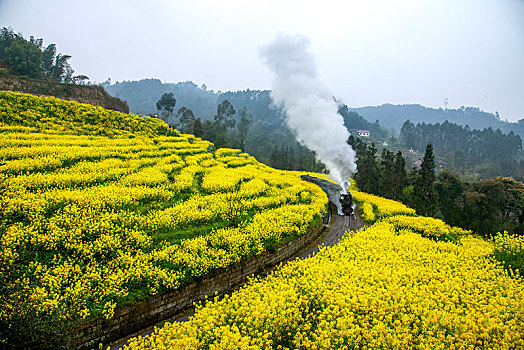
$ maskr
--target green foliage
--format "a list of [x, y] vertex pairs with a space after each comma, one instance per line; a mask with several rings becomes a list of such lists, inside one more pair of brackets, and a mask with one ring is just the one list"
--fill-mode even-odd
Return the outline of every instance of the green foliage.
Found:
[[188, 107], [182, 107], [178, 110], [176, 118], [177, 117], [179, 121], [179, 131], [184, 132], [189, 131], [191, 131], [187, 129], [189, 128], [195, 120], [195, 116], [192, 111], [193, 110], [186, 108]]
[[70, 83], [74, 83], [88, 79], [86, 75], [73, 76], [74, 71], [68, 61], [72, 56], [61, 54], [56, 55], [56, 44], [51, 44], [42, 50], [43, 39], [36, 39], [31, 36], [30, 40], [26, 40], [21, 34], [17, 34], [10, 28], [3, 27], [0, 33], [0, 64], [7, 66], [12, 74], [34, 78], [40, 78], [43, 76], [47, 76], [59, 82]]
[[157, 102], [156, 105], [157, 110], [162, 111], [162, 115], [164, 120], [169, 123], [169, 119], [172, 115], [176, 104], [176, 100], [173, 94], [174, 93], [164, 93]]
[[393, 153], [385, 148], [383, 148], [380, 164], [381, 171], [380, 184], [380, 190], [384, 197], [391, 199], [395, 198], [397, 194], [396, 189], [398, 188], [397, 181], [395, 174], [396, 170], [395, 163], [395, 157]]
[[2, 57], [4, 63], [11, 68], [11, 72], [15, 74], [34, 78], [39, 76], [40, 70], [40, 66], [42, 58], [42, 54], [39, 48], [35, 44], [28, 42], [22, 38], [18, 37], [13, 40], [10, 45], [5, 48]]
[[197, 118], [193, 121], [192, 126], [192, 134], [196, 136], [197, 137], [203, 137], [204, 131], [204, 126], [201, 120], [201, 118]]
[[344, 118], [344, 122], [345, 126], [349, 129], [359, 129], [370, 130], [371, 134], [376, 138], [381, 139], [385, 139], [387, 136], [387, 131], [382, 128], [377, 121], [376, 123], [372, 123], [365, 119], [357, 113], [348, 109], [347, 105], [344, 104], [339, 106], [338, 113]]
[[217, 106], [217, 112], [214, 119], [218, 126], [225, 132], [227, 129], [235, 127], [236, 122], [232, 117], [236, 112], [232, 104], [226, 99], [222, 103]]
[[375, 144], [372, 143], [366, 146], [359, 152], [357, 152], [357, 158], [356, 162], [358, 171], [355, 175], [355, 179], [359, 187], [362, 191], [374, 194], [380, 194], [380, 188], [381, 170], [376, 157], [376, 151]]
[[57, 81], [68, 83], [73, 83], [73, 76], [72, 78], [73, 70], [68, 61], [72, 57], [69, 55], [58, 54], [55, 58], [55, 64], [51, 67], [50, 76]]
[[524, 168], [518, 163], [522, 150], [522, 141], [520, 136], [511, 131], [507, 134], [503, 134], [500, 129], [494, 130], [490, 127], [482, 130], [474, 130], [446, 121], [441, 124], [429, 124], [423, 123], [415, 125], [408, 120], [403, 125], [401, 131], [401, 138], [403, 145], [416, 151], [420, 151], [428, 144], [432, 144], [435, 155], [446, 161], [448, 167], [456, 171], [469, 172], [477, 172], [484, 177], [492, 177], [510, 174], [524, 179]]
[[54, 68], [54, 65], [56, 53], [56, 44], [51, 44], [46, 47], [46, 48], [42, 53], [42, 67], [44, 71], [44, 73], [50, 76], [51, 76]]
[[436, 210], [436, 200], [434, 187], [434, 183], [436, 178], [435, 173], [435, 167], [433, 155], [433, 149], [431, 144], [426, 145], [426, 150], [421, 167], [420, 172], [415, 181], [414, 186], [414, 192], [415, 208], [418, 214], [426, 216], [431, 216], [435, 214]]
[[405, 168], [406, 163], [401, 151], [398, 151], [396, 155], [387, 149], [383, 148], [380, 160], [375, 155], [376, 151], [374, 143], [368, 144], [360, 138], [350, 135], [348, 142], [357, 153], [357, 172], [355, 175], [355, 179], [361, 189], [366, 192], [375, 194], [379, 194], [383, 197], [401, 201], [404, 197], [404, 190], [408, 184], [407, 173]]
[[240, 143], [240, 149], [245, 150], [245, 145], [244, 145], [249, 129], [249, 127], [253, 120], [253, 116], [249, 114], [248, 115], [247, 108], [244, 106], [238, 113], [240, 117], [238, 124], [238, 131]]
[[444, 170], [437, 175], [435, 183], [435, 189], [438, 200], [438, 207], [440, 210], [447, 223], [454, 226], [459, 226], [463, 221], [461, 206], [463, 205], [463, 199], [464, 185], [461, 181], [458, 175], [449, 170]]
[[515, 232], [515, 228], [519, 225], [520, 217], [522, 214], [522, 200], [524, 197], [524, 184], [511, 179], [498, 177], [498, 178], [489, 179], [468, 185], [464, 193], [463, 220], [462, 225], [479, 233], [484, 235], [493, 234], [499, 231]]
[[395, 157], [394, 164], [394, 172], [392, 176], [395, 180], [395, 184], [393, 192], [393, 197], [390, 199], [401, 200], [403, 195], [403, 190], [408, 184], [407, 174], [406, 169], [406, 162], [404, 157], [401, 151], [398, 151]]
[[[504, 133], [508, 133], [513, 130], [514, 132], [522, 137], [524, 136], [524, 121], [520, 121], [516, 123], [508, 122], [501, 119], [498, 113], [489, 113], [481, 110], [475, 107], [461, 107], [457, 109], [438, 109], [426, 107], [417, 104], [407, 105], [399, 105], [385, 104], [381, 106], [356, 108], [351, 109], [358, 113], [368, 120], [378, 120], [383, 127], [389, 129], [393, 129], [396, 133], [400, 132], [403, 125], [408, 118], [413, 124], [424, 123], [437, 125], [439, 122], [442, 127], [446, 121], [471, 128], [480, 130], [491, 127], [493, 130], [500, 129]], [[434, 140], [429, 140], [425, 143], [432, 143], [436, 150], [437, 146]], [[422, 150], [426, 144], [422, 143]]]
[[280, 147], [275, 145], [269, 161], [270, 166], [277, 169], [286, 170], [311, 171], [321, 173], [325, 171], [325, 166], [316, 159], [315, 153], [301, 147], [297, 149], [293, 147], [285, 146], [281, 145]]

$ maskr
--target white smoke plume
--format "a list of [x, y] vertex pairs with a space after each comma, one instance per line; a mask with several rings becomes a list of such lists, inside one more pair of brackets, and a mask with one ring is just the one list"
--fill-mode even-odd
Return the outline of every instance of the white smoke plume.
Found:
[[355, 157], [355, 152], [347, 143], [349, 133], [344, 124], [343, 117], [338, 114], [338, 104], [334, 101], [333, 94], [319, 81], [314, 57], [309, 51], [309, 39], [302, 35], [291, 35], [279, 33], [272, 43], [261, 47], [259, 51], [259, 56], [274, 74], [274, 79], [272, 85], [271, 99], [277, 107], [283, 107], [286, 112], [286, 121], [288, 126], [295, 134], [297, 140], [311, 150], [316, 152], [317, 158], [326, 165], [333, 180], [340, 184], [345, 192], [349, 186], [348, 182], [356, 170]]

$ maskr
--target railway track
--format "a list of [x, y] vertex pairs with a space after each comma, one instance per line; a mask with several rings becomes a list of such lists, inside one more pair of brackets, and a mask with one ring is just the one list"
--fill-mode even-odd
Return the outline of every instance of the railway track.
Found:
[[357, 209], [355, 209], [355, 213], [351, 216], [338, 215], [335, 206], [330, 202], [331, 218], [327, 228], [318, 238], [307, 247], [296, 255], [287, 260], [293, 260], [298, 257], [302, 259], [312, 256], [318, 252], [321, 246], [333, 246], [339, 242], [347, 231], [357, 231], [365, 225]]

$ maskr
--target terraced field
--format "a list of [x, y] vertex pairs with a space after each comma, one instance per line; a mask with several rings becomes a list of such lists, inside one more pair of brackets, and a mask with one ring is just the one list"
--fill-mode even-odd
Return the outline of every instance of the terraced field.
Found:
[[[190, 135], [180, 135], [160, 120], [123, 114], [73, 102], [0, 91], [0, 344], [41, 348], [68, 347], [67, 336], [74, 326], [86, 321], [112, 318], [116, 311], [167, 293], [218, 269], [237, 265], [307, 232], [310, 227], [319, 223], [328, 203], [321, 188], [300, 180], [299, 173], [274, 170], [235, 149], [215, 149], [214, 145]], [[501, 233], [489, 241], [433, 218], [421, 217], [401, 203], [360, 192], [353, 186], [353, 196], [369, 226], [357, 232], [349, 230], [340, 242], [320, 249], [313, 257], [291, 261], [265, 278], [255, 278], [240, 290], [197, 307], [195, 315], [187, 322], [168, 324], [148, 337], [130, 340], [128, 349], [468, 349], [524, 349], [524, 282], [518, 269], [524, 259], [524, 242], [521, 237]]]
[[[3, 92], [0, 96], [1, 123], [0, 128], [0, 184], [1, 246], [0, 269], [5, 282], [2, 297], [2, 319], [6, 322], [33, 318], [72, 321], [101, 317], [111, 318], [115, 310], [176, 288], [185, 283], [216, 269], [226, 267], [263, 252], [291, 237], [303, 234], [325, 213], [327, 200], [320, 189], [299, 179], [299, 174], [277, 171], [259, 163], [249, 155], [233, 149], [215, 149], [212, 144], [189, 135], [179, 135], [158, 120], [134, 116], [121, 116], [116, 112], [103, 110], [108, 116], [104, 125], [112, 129], [111, 136], [100, 135], [100, 126], [82, 129], [92, 119], [101, 120], [100, 108], [49, 98]], [[40, 118], [19, 120], [25, 115], [31, 117], [41, 110], [48, 112], [45, 122]], [[118, 128], [114, 128], [113, 113], [122, 120]]]
[[[311, 258], [291, 262], [267, 278], [255, 279], [240, 290], [220, 300], [216, 299], [198, 307], [196, 313], [188, 322], [168, 324], [154, 332], [151, 336], [132, 339], [124, 349], [443, 349], [524, 349], [524, 280], [511, 270], [506, 270], [492, 255], [496, 244], [481, 239], [462, 229], [449, 226], [437, 219], [415, 216], [412, 210], [392, 201], [354, 191], [355, 196], [372, 211], [374, 218], [384, 218], [357, 232], [348, 232], [342, 241], [332, 247], [326, 247]], [[522, 256], [522, 249], [517, 249], [519, 237], [500, 236], [514, 256]]]

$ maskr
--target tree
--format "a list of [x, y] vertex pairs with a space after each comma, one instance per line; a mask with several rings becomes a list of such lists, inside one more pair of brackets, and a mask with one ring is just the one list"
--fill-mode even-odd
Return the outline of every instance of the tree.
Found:
[[208, 141], [215, 143], [216, 136], [216, 132], [215, 123], [209, 120], [205, 120], [203, 123], [203, 133], [202, 138]]
[[464, 190], [464, 185], [458, 175], [447, 169], [437, 175], [434, 186], [438, 199], [438, 207], [440, 210], [446, 223], [456, 226], [464, 226], [463, 213], [463, 206], [464, 198], [463, 194]]
[[238, 124], [238, 130], [240, 142], [240, 149], [245, 150], [244, 144], [249, 130], [249, 127], [253, 119], [252, 115], [248, 115], [245, 105], [238, 113], [240, 117]]
[[157, 110], [162, 111], [162, 117], [161, 119], [165, 120], [167, 122], [172, 115], [176, 104], [176, 100], [172, 92], [168, 92], [170, 93], [164, 93], [161, 97], [157, 102], [156, 104]]
[[195, 117], [191, 109], [189, 109], [184, 106], [179, 109], [176, 116], [178, 118], [181, 132], [186, 132], [186, 127], [190, 125], [195, 119]]
[[359, 188], [363, 191], [374, 194], [379, 194], [379, 187], [381, 172], [376, 156], [376, 150], [374, 142], [370, 146], [365, 146], [364, 150], [358, 153], [356, 162], [358, 171], [355, 175], [355, 179]]
[[42, 66], [43, 70], [46, 75], [51, 75], [54, 66], [56, 53], [56, 46], [55, 44], [51, 44], [46, 47], [42, 53]]
[[12, 73], [19, 75], [27, 76], [35, 78], [40, 74], [42, 58], [42, 53], [39, 47], [33, 43], [27, 41], [21, 37], [15, 37], [11, 42], [11, 44], [5, 48], [3, 60], [5, 64], [9, 66]]
[[226, 99], [222, 103], [217, 106], [217, 113], [214, 117], [215, 122], [222, 128], [224, 132], [229, 128], [233, 128], [235, 125], [235, 120], [231, 118], [236, 112], [232, 104]]
[[415, 126], [409, 119], [404, 122], [400, 132], [400, 136], [404, 143], [407, 147], [414, 148], [416, 147], [415, 140]]
[[401, 200], [403, 195], [403, 189], [408, 186], [408, 182], [406, 168], [406, 162], [404, 157], [401, 151], [398, 151], [395, 158], [394, 163], [394, 168], [396, 183], [394, 190], [394, 194], [393, 199], [397, 200]]
[[434, 187], [435, 177], [435, 166], [434, 162], [433, 149], [431, 144], [427, 144], [424, 156], [420, 171], [415, 181], [414, 188], [414, 197], [416, 209], [419, 214], [427, 216], [431, 216], [435, 214], [436, 208], [436, 200]]
[[39, 78], [44, 74], [59, 82], [72, 83], [81, 82], [89, 78], [84, 75], [73, 76], [74, 71], [69, 63], [70, 55], [56, 54], [56, 44], [51, 44], [42, 50], [43, 39], [35, 39], [32, 35], [28, 41], [20, 34], [15, 34], [12, 29], [3, 27], [0, 33], [0, 63], [8, 67], [11, 73], [17, 75], [28, 76], [34, 78]]
[[69, 55], [58, 54], [55, 59], [55, 62], [51, 70], [51, 77], [57, 81], [62, 82], [72, 82], [72, 75], [73, 71], [68, 61], [72, 57]]
[[380, 186], [380, 195], [390, 199], [395, 199], [395, 191], [398, 186], [396, 175], [395, 160], [395, 155], [384, 147], [383, 150], [380, 165], [381, 169]]
[[347, 141], [347, 143], [354, 149], [357, 154], [366, 150], [366, 143], [359, 137], [354, 137], [351, 133]]
[[74, 84], [79, 83], [81, 84], [79, 85], [83, 85], [85, 84], [84, 81], [89, 80], [89, 77], [85, 75], [77, 75], [72, 78]]
[[201, 120], [201, 118], [197, 118], [192, 122], [191, 127], [192, 125], [192, 132], [194, 136], [199, 137], [203, 137], [204, 133], [204, 125]]

